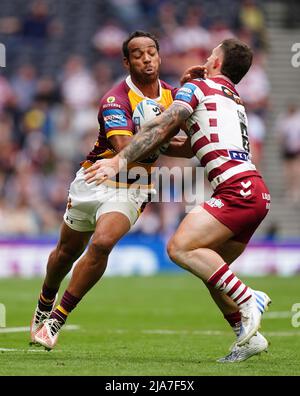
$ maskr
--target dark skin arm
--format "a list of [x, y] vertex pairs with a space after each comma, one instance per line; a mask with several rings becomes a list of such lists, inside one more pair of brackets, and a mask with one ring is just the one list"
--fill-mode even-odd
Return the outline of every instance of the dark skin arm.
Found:
[[117, 153], [123, 150], [132, 140], [132, 136], [116, 135], [114, 135], [109, 138], [109, 141], [113, 148]]
[[195, 155], [194, 154], [191, 148], [191, 142], [189, 137], [179, 136], [174, 136], [171, 140], [170, 144], [167, 149], [165, 153], [164, 151], [162, 154], [167, 156], [181, 158], [191, 158]]
[[193, 66], [187, 69], [181, 77], [180, 80], [180, 84], [182, 85], [192, 79], [199, 78], [207, 78], [208, 75], [207, 70], [205, 66], [195, 65], [197, 66]]
[[134, 162], [140, 158], [148, 155], [155, 150], [165, 141], [176, 135], [180, 126], [190, 115], [190, 113], [184, 106], [173, 103], [168, 109], [159, 116], [144, 125], [139, 133], [135, 135], [129, 144], [117, 155], [111, 159], [98, 161], [92, 166], [86, 170], [86, 181], [89, 183], [96, 181], [96, 184], [100, 184], [108, 178], [115, 176], [119, 172], [121, 168], [125, 167], [127, 163]]

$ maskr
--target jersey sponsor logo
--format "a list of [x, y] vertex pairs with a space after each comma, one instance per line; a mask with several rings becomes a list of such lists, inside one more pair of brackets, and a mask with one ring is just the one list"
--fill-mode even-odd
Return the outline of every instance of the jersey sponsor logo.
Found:
[[211, 198], [210, 200], [206, 202], [209, 206], [217, 208], [221, 208], [225, 205], [224, 204], [221, 200], [222, 199]]
[[116, 102], [115, 101], [115, 97], [114, 96], [110, 96], [107, 98], [107, 102], [110, 103]]
[[249, 159], [249, 153], [246, 152], [236, 151], [229, 150], [229, 152], [231, 159], [241, 161], [248, 161]]
[[103, 105], [104, 110], [106, 108], [121, 108], [121, 105], [120, 105], [116, 103], [107, 103]]
[[114, 128], [119, 127], [125, 127], [128, 125], [125, 113], [125, 111], [120, 109], [108, 109], [103, 111], [103, 117], [106, 129]]
[[175, 100], [181, 100], [185, 102], [190, 103], [192, 100], [196, 87], [194, 84], [186, 83], [177, 91], [175, 98]]
[[236, 103], [240, 105], [243, 105], [243, 103], [241, 99], [235, 94], [231, 90], [224, 86], [221, 87], [221, 88], [223, 92], [224, 96], [232, 100]]

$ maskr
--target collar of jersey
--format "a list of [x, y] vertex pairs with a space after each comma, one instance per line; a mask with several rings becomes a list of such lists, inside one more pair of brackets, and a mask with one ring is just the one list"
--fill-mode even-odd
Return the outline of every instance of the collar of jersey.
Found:
[[219, 75], [216, 75], [210, 78], [211, 79], [222, 79], [226, 81], [232, 85], [234, 87], [235, 85], [229, 78], [222, 74], [217, 74]]
[[[125, 81], [126, 81], [126, 83], [129, 87], [132, 90], [139, 96], [145, 98], [147, 98], [135, 85], [132, 81], [131, 77], [132, 76], [128, 75]], [[158, 80], [159, 84], [159, 97], [151, 100], [159, 101], [161, 99], [162, 91], [161, 84], [160, 80]]]

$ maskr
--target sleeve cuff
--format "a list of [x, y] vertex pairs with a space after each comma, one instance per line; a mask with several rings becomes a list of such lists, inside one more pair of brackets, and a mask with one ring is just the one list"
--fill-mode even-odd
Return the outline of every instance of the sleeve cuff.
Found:
[[178, 100], [176, 100], [172, 103], [182, 105], [184, 107], [191, 113], [189, 114], [192, 114], [194, 110], [188, 103]]
[[106, 134], [107, 138], [108, 138], [112, 136], [118, 135], [129, 136], [133, 136], [133, 132], [132, 131], [124, 130], [112, 130], [106, 133], [108, 134]]

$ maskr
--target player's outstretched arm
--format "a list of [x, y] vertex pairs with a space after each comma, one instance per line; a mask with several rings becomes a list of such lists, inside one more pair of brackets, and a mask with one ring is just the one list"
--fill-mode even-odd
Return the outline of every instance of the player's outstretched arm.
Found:
[[136, 134], [129, 144], [117, 155], [111, 159], [107, 160], [102, 160], [96, 161], [94, 165], [89, 168], [85, 171], [86, 175], [85, 179], [88, 183], [95, 182], [99, 184], [109, 178], [114, 176], [129, 163], [133, 162], [142, 157], [147, 155], [156, 149], [166, 140], [177, 134], [180, 125], [190, 116], [190, 112], [183, 106], [175, 103], [173, 103], [166, 111], [143, 126], [138, 134]]

